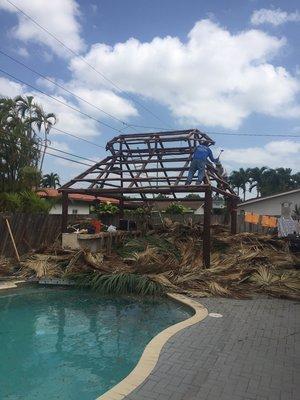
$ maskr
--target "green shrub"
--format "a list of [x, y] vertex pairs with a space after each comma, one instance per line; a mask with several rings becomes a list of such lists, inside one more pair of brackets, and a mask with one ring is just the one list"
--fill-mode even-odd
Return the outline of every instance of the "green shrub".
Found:
[[21, 205], [21, 201], [20, 197], [18, 193], [6, 193], [6, 192], [0, 194], [0, 211], [3, 212], [16, 212], [20, 211]]
[[28, 213], [49, 213], [50, 209], [51, 209], [52, 205], [49, 201], [40, 197], [34, 192], [29, 191], [25, 191], [20, 193], [21, 205], [21, 212]]
[[20, 212], [27, 213], [48, 213], [52, 206], [52, 202], [45, 199], [40, 198], [35, 192], [27, 191], [17, 193], [2, 193], [0, 196], [0, 212]]
[[175, 203], [171, 203], [165, 210], [165, 213], [170, 214], [176, 215], [183, 214], [187, 211], [187, 207], [186, 209], [183, 205]]
[[165, 291], [162, 285], [151, 280], [148, 276], [122, 272], [114, 274], [102, 274], [98, 272], [90, 272], [92, 273], [79, 274], [76, 276], [70, 277], [76, 282], [78, 286], [84, 287], [88, 287], [102, 294], [116, 294], [120, 295], [125, 294], [132, 294], [156, 296], [164, 294]]
[[108, 214], [113, 215], [119, 212], [119, 207], [109, 202], [104, 202], [106, 203], [102, 203], [92, 206], [91, 207], [91, 211], [92, 213], [96, 213], [99, 217], [100, 216], [104, 214]]

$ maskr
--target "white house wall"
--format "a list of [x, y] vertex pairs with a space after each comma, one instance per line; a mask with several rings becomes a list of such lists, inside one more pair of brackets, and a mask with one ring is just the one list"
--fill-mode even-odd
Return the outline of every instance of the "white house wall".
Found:
[[[70, 215], [76, 213], [74, 214], [84, 215], [88, 215], [89, 213], [89, 203], [74, 202], [70, 202], [69, 205], [68, 210], [68, 214]], [[57, 203], [51, 208], [50, 213], [51, 214], [62, 214], [62, 205], [61, 203]], [[76, 210], [78, 211], [76, 212], [72, 212]]]
[[238, 207], [239, 212], [245, 211], [246, 212], [252, 212], [261, 215], [281, 216], [281, 205], [285, 202], [292, 203], [291, 208], [293, 211], [296, 204], [300, 207], [300, 192], [296, 192], [292, 193], [262, 200], [256, 202], [245, 204], [240, 204]]

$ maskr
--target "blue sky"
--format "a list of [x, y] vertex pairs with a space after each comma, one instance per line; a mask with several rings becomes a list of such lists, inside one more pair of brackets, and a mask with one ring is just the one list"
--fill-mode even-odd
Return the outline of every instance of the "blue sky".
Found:
[[[43, 26], [123, 90], [118, 90], [80, 59], [62, 47], [52, 38], [28, 20], [6, 0], [0, 0], [0, 20], [1, 50], [99, 107], [91, 107], [0, 54], [0, 68], [58, 99], [118, 129], [123, 129], [124, 125], [100, 112], [100, 108], [128, 124], [161, 127], [171, 126], [180, 129], [196, 127], [207, 132], [282, 134], [288, 137], [272, 136], [261, 137], [242, 135], [234, 137], [211, 133], [219, 148], [224, 148], [223, 160], [228, 170], [251, 166], [289, 167], [299, 170], [300, 136], [300, 67], [299, 63], [300, 9], [298, 1], [224, 1], [118, 0], [96, 1], [54, 0], [47, 2], [40, 0], [9, 0]], [[33, 94], [48, 112], [55, 112], [59, 118], [56, 127], [103, 146], [112, 137], [119, 133], [62, 105], [0, 71], [0, 94], [13, 97], [18, 94]], [[54, 147], [95, 160], [105, 157], [105, 150], [53, 130], [49, 136]], [[84, 170], [85, 166], [48, 156], [45, 162], [45, 172], [56, 171], [64, 181]], [[153, 112], [160, 120], [143, 109], [140, 104]]]

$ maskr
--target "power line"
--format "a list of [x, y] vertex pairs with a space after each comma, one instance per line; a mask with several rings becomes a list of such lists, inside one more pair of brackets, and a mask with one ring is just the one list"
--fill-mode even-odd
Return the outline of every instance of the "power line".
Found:
[[106, 150], [107, 149], [103, 146], [99, 145], [96, 143], [80, 137], [74, 134], [70, 133], [58, 128], [53, 126], [51, 129], [51, 130], [55, 130], [61, 133], [77, 139], [85, 142], [95, 146], [102, 149]]
[[[54, 85], [65, 91], [78, 99], [84, 102], [90, 106], [93, 107], [106, 115], [111, 118], [128, 127], [129, 128], [134, 128], [135, 125], [131, 125], [109, 113], [92, 103], [91, 103], [87, 100], [76, 94], [62, 85], [53, 80], [41, 73], [32, 68], [8, 54], [4, 52], [4, 51], [0, 49], [0, 53], [13, 61], [18, 64], [41, 77], [49, 82]], [[150, 128], [152, 127], [148, 127], [146, 128]]]
[[[123, 92], [124, 90], [118, 85], [110, 79], [106, 77], [103, 73], [98, 70], [92, 65], [83, 57], [78, 53], [69, 47], [52, 33], [40, 24], [33, 18], [23, 10], [19, 7], [9, 0], [5, 0], [37, 26], [49, 35], [75, 56], [79, 58], [95, 72], [119, 91]], [[153, 116], [165, 125], [168, 126], [164, 121], [149, 109], [131, 95], [127, 93], [127, 96], [132, 99], [132, 101], [139, 105], [142, 108]], [[170, 125], [169, 128], [173, 129]]]
[[296, 138], [300, 138], [300, 135], [282, 134], [268, 134], [250, 133], [238, 133], [220, 132], [205, 132], [206, 134], [211, 135], [217, 135], [236, 136], [243, 136], [262, 137], [283, 137]]
[[65, 160], [79, 164], [84, 165], [90, 167], [94, 166], [90, 164], [89, 164], [79, 161], [68, 158], [63, 156], [59, 156], [59, 155], [47, 152], [46, 151], [46, 155], [48, 155], [59, 158]]
[[[79, 155], [73, 153], [58, 149], [58, 148], [48, 145], [47, 146], [44, 144], [41, 143], [36, 145], [39, 146], [49, 149], [68, 155], [91, 162], [95, 165], [96, 161]], [[9, 141], [3, 138], [0, 138], [0, 140], [1, 142], [10, 143]], [[6, 133], [7, 132], [1, 131], [2, 133]], [[46, 154], [51, 154], [47, 152], [46, 152]], [[90, 164], [86, 164], [84, 165], [89, 165], [90, 167]], [[62, 156], [57, 156], [60, 157]], [[52, 155], [54, 155], [53, 153]], [[70, 160], [69, 158], [68, 160]], [[75, 159], [74, 161], [76, 161]]]
[[61, 153], [82, 159], [88, 161], [93, 162], [91, 163], [96, 163], [96, 161], [82, 156], [80, 156], [76, 154], [61, 150], [56, 148], [49, 145], [47, 145], [41, 144], [42, 147], [54, 150]]
[[67, 107], [73, 110], [74, 111], [78, 112], [83, 115], [105, 126], [118, 132], [122, 132], [120, 130], [102, 121], [101, 121], [94, 117], [72, 106], [53, 96], [52, 96], [30, 84], [18, 78], [4, 70], [0, 68], [0, 71], [13, 79], [17, 80], [17, 81], [22, 83], [41, 93], [50, 98]]

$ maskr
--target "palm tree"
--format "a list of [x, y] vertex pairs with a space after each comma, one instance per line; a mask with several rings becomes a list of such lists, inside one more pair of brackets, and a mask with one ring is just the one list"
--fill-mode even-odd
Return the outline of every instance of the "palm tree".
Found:
[[251, 192], [255, 187], [257, 191], [257, 196], [258, 198], [261, 194], [261, 190], [263, 182], [263, 175], [266, 170], [268, 170], [268, 167], [264, 167], [266, 166], [259, 168], [260, 167], [250, 168], [249, 171], [249, 178], [250, 186], [249, 191]]
[[15, 97], [14, 101], [16, 106], [16, 109], [20, 116], [22, 121], [28, 123], [29, 127], [28, 134], [29, 134], [29, 138], [32, 139], [36, 134], [33, 128], [33, 125], [36, 121], [37, 114], [39, 107], [34, 101], [34, 97], [32, 96], [20, 96], [22, 95]]
[[265, 196], [289, 190], [295, 188], [295, 181], [291, 172], [293, 171], [289, 168], [277, 168], [275, 169], [269, 169], [264, 172], [262, 176], [261, 189], [261, 194]]
[[60, 179], [58, 174], [56, 173], [50, 172], [52, 173], [46, 174], [44, 175], [42, 181], [42, 187], [48, 188], [47, 187], [56, 189], [57, 186], [60, 186]]
[[41, 106], [39, 109], [37, 113], [37, 117], [38, 121], [37, 124], [39, 131], [43, 125], [44, 129], [44, 150], [43, 150], [41, 162], [40, 167], [40, 171], [42, 171], [42, 168], [46, 151], [47, 148], [49, 143], [48, 136], [52, 127], [57, 121], [56, 115], [53, 113], [45, 113]]
[[[21, 117], [23, 121], [28, 123], [29, 129], [28, 128], [30, 138], [37, 136], [35, 131], [33, 127], [36, 126], [39, 133], [44, 127], [44, 149], [42, 155], [40, 166], [40, 172], [42, 168], [46, 151], [49, 142], [48, 140], [48, 136], [53, 125], [56, 123], [57, 119], [54, 113], [46, 113], [40, 105], [35, 102], [33, 96], [18, 96], [14, 99], [16, 106], [16, 108]], [[41, 139], [38, 140], [41, 141]]]
[[240, 189], [242, 189], [243, 195], [243, 199], [245, 202], [247, 184], [249, 183], [250, 174], [250, 170], [241, 168], [237, 171], [232, 171], [229, 178], [229, 182], [233, 187], [237, 189], [238, 195], [239, 197]]

